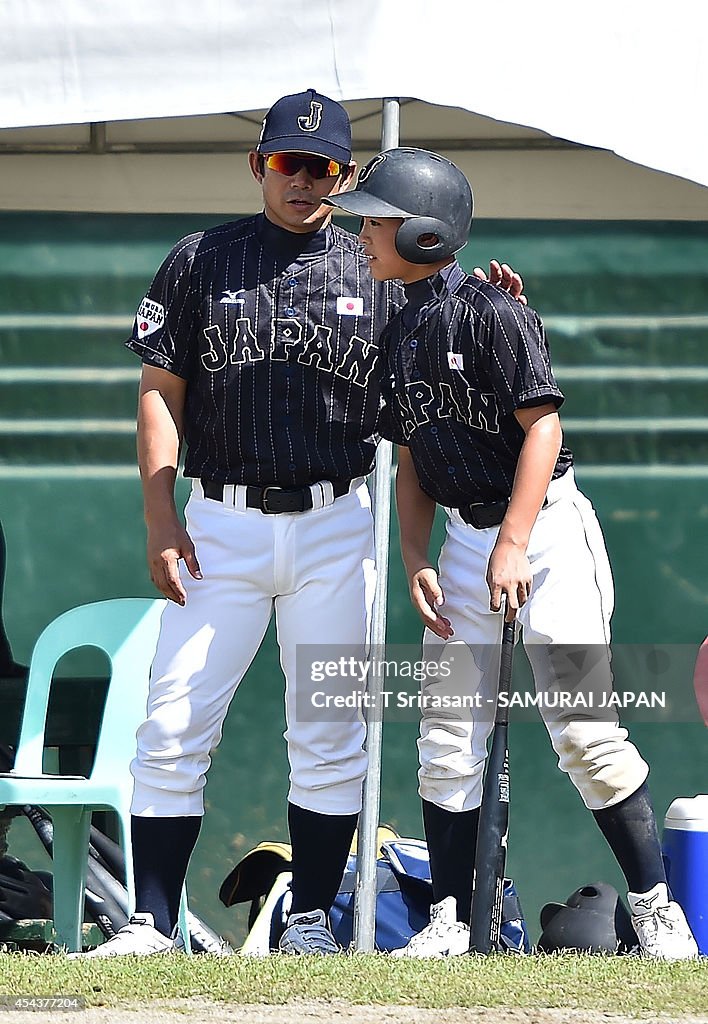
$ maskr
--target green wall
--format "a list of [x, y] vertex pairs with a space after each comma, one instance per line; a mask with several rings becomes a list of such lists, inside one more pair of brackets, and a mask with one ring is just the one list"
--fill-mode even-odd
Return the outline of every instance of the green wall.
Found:
[[[489, 222], [477, 222], [463, 260], [468, 267], [495, 257], [508, 260], [524, 274], [527, 294], [547, 322], [558, 379], [567, 396], [563, 412], [567, 440], [578, 456], [578, 479], [600, 513], [616, 578], [617, 609], [613, 623], [616, 642], [697, 646], [708, 630], [706, 527], [708, 522], [706, 398], [708, 359], [708, 226], [681, 223]], [[16, 660], [27, 662], [34, 639], [47, 622], [69, 606], [103, 597], [152, 594], [143, 558], [144, 538], [131, 422], [135, 408], [137, 360], [122, 347], [135, 308], [162, 256], [182, 234], [217, 221], [199, 217], [36, 214], [0, 214], [0, 513], [8, 548], [4, 618]], [[282, 683], [272, 629], [231, 708], [207, 788], [208, 812], [189, 878], [194, 907], [205, 919], [237, 941], [243, 936], [245, 913], [220, 907], [216, 891], [235, 860], [263, 838], [285, 838], [286, 761], [283, 742]], [[601, 879], [622, 887], [615, 865], [571, 785], [555, 768], [555, 757], [540, 723], [521, 721], [512, 724], [513, 791], [510, 860], [534, 938], [541, 904], [564, 897], [581, 884]], [[659, 819], [673, 797], [708, 790], [706, 731], [693, 714], [682, 721], [635, 721], [631, 732], [652, 767], [652, 786]], [[391, 720], [384, 731], [382, 817], [407, 835], [422, 834], [416, 788], [415, 723]], [[420, 631], [408, 602], [393, 524], [388, 629], [392, 643], [415, 643]], [[37, 863], [37, 845], [18, 824], [12, 826], [18, 853]], [[58, 419], [83, 421], [82, 433], [48, 432], [44, 423]], [[40, 368], [84, 371], [43, 384]], [[671, 684], [688, 693], [691, 681], [684, 673]], [[88, 369], [119, 371], [104, 382]]]

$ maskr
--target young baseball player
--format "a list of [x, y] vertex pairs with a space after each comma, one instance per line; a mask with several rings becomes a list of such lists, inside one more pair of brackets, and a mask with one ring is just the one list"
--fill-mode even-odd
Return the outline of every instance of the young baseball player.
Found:
[[[361, 172], [356, 190], [329, 199], [331, 204], [364, 218], [360, 236], [374, 280], [402, 280], [407, 302], [381, 336], [383, 387], [392, 421], [384, 430], [398, 443], [397, 500], [403, 554], [413, 603], [425, 624], [425, 660], [448, 664], [447, 671], [432, 672], [422, 686], [419, 778], [435, 899], [430, 922], [398, 955], [416, 957], [464, 953], [468, 949], [473, 866], [487, 740], [494, 715], [456, 708], [454, 698], [471, 691], [494, 704], [504, 603], [509, 618], [518, 617], [539, 695], [555, 687], [610, 693], [612, 684], [608, 653], [613, 586], [602, 534], [591, 505], [575, 486], [572, 453], [563, 445], [558, 410], [564, 399], [553, 376], [543, 326], [536, 312], [513, 301], [496, 287], [465, 274], [453, 256], [466, 243], [472, 219], [472, 192], [462, 172], [443, 157], [422, 150], [401, 148], [379, 154]], [[540, 705], [561, 769], [567, 772], [603, 832], [626, 878], [634, 927], [645, 955], [674, 960], [696, 956], [697, 948], [680, 907], [670, 899], [646, 779], [649, 770], [613, 713], [555, 712]], [[428, 551], [436, 502], [447, 511], [447, 530], [437, 573], [430, 563]], [[580, 669], [572, 658], [580, 652], [586, 657]], [[456, 655], [461, 671], [451, 671]]]
[[[292, 849], [292, 907], [279, 948], [293, 954], [338, 952], [326, 918], [341, 881], [358, 816], [365, 770], [364, 725], [356, 708], [331, 716], [298, 714], [297, 649], [316, 644], [360, 652], [367, 640], [374, 589], [373, 528], [365, 477], [372, 468], [378, 437], [377, 337], [402, 300], [400, 285], [373, 280], [356, 237], [329, 223], [332, 210], [320, 207], [323, 198], [348, 186], [353, 173], [350, 121], [344, 107], [311, 89], [278, 100], [267, 114], [249, 166], [262, 191], [264, 212], [183, 238], [164, 260], [139, 308], [129, 346], [143, 361], [138, 414], [138, 454], [144, 494], [148, 562], [155, 587], [168, 599], [152, 673], [148, 707], [133, 765], [132, 843], [135, 868], [136, 914], [117, 936], [88, 955], [147, 954], [172, 950], [180, 895], [201, 822], [206, 774], [230, 702], [255, 655], [274, 611], [284, 675], [290, 781], [288, 819]], [[193, 482], [183, 524], [175, 508], [174, 485], [182, 446], [186, 447], [185, 473]], [[520, 296], [522, 282], [509, 268], [493, 264], [489, 274]]]

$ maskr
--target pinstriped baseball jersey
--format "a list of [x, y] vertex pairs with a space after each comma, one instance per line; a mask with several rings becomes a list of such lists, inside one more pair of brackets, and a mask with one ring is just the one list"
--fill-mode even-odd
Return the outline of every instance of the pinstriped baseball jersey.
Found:
[[260, 485], [301, 486], [323, 480], [344, 481], [367, 474], [373, 465], [381, 400], [377, 362], [379, 336], [387, 320], [401, 305], [404, 297], [398, 285], [373, 281], [355, 236], [333, 225], [312, 234], [298, 235], [275, 226], [261, 214], [185, 237], [175, 246], [161, 266], [139, 308], [128, 345], [146, 363], [166, 369], [187, 381], [185, 416], [185, 475], [220, 482]]
[[[513, 414], [515, 409], [551, 402], [559, 408], [564, 398], [554, 379], [544, 329], [538, 314], [495, 287], [466, 275], [456, 262], [437, 275], [404, 287], [408, 303], [386, 328], [381, 340], [384, 375], [382, 386], [393, 422], [384, 426], [385, 435], [409, 448], [423, 489], [441, 505], [455, 508], [472, 502], [487, 502], [510, 496], [519, 455], [525, 434]], [[562, 447], [552, 476], [561, 476], [572, 463], [572, 452]]]

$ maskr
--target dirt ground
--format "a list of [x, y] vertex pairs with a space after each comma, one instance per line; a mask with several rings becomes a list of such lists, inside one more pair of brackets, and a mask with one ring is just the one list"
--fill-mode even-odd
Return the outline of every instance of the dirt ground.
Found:
[[[59, 1012], [45, 1013], [39, 1016], [50, 1024], [181, 1024], [186, 1021], [208, 1024], [306, 1024], [636, 1024], [637, 1019], [595, 1011], [556, 1009], [535, 1010], [472, 1008], [426, 1009], [409, 1006], [354, 1006], [338, 1001], [295, 1001], [282, 1006], [222, 1004], [200, 999], [187, 999], [118, 1009], [94, 1008], [76, 1012]], [[676, 1018], [669, 1015], [641, 1017], [643, 1024], [708, 1024], [708, 1016]], [[29, 1024], [28, 1012], [4, 1011], [1, 1018], [2, 1024]]]

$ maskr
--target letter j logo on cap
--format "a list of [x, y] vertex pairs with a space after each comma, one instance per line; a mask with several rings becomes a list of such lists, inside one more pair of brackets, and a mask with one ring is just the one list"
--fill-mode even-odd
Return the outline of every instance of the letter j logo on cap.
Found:
[[317, 101], [311, 100], [310, 105], [310, 111], [308, 117], [302, 116], [298, 116], [298, 126], [302, 131], [311, 132], [315, 131], [320, 127], [322, 115], [322, 104]]

